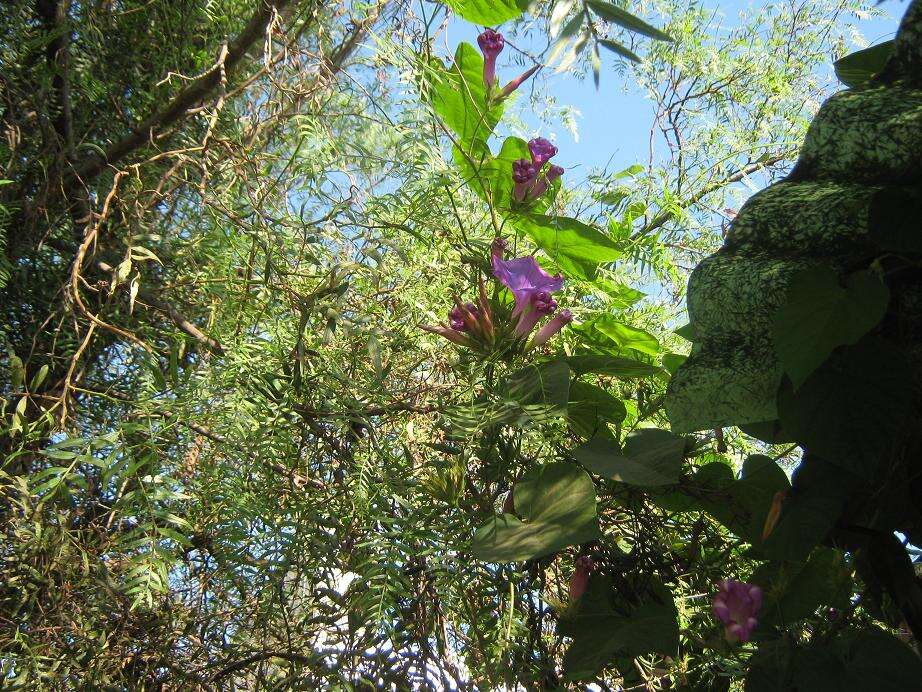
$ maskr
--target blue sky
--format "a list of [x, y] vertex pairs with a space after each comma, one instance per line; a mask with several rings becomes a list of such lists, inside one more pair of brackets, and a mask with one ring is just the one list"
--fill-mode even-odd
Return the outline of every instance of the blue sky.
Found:
[[[611, 161], [611, 170], [619, 170], [646, 160], [649, 129], [653, 114], [652, 105], [638, 90], [623, 89], [627, 80], [614, 70], [615, 59], [609, 54], [603, 56], [602, 79], [600, 88], [597, 92], [591, 77], [581, 80], [566, 74], [548, 74], [548, 85], [561, 103], [574, 106], [581, 114], [577, 120], [579, 137], [577, 142], [563, 127], [554, 133], [561, 150], [561, 164], [568, 168], [578, 163], [584, 169], [591, 167], [603, 167]], [[887, 0], [879, 5], [888, 17], [856, 21], [857, 28], [867, 41], [873, 44], [893, 37], [907, 3], [896, 0]], [[709, 0], [705, 3], [726, 15], [726, 24], [731, 24], [745, 8], [762, 3], [737, 0]], [[447, 44], [453, 47], [460, 41], [474, 42], [479, 29], [456, 18], [448, 28]], [[499, 81], [508, 80], [518, 73], [518, 67], [500, 60]], [[656, 24], [656, 18], [648, 17], [649, 22]], [[830, 56], [830, 62], [838, 56]]]

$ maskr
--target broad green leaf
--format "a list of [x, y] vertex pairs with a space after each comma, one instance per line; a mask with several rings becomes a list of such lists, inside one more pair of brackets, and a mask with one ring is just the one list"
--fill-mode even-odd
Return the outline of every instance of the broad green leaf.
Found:
[[564, 672], [566, 680], [581, 680], [593, 678], [617, 656], [633, 657], [655, 653], [673, 656], [678, 646], [679, 635], [677, 610], [670, 591], [655, 581], [643, 600], [625, 616], [617, 614], [611, 604], [613, 595], [611, 582], [606, 578], [593, 575], [586, 593], [577, 606], [576, 613], [561, 624], [561, 634], [572, 636], [573, 640], [563, 659]]
[[570, 399], [567, 409], [568, 418], [570, 425], [576, 433], [589, 438], [601, 430], [605, 430], [606, 423], [622, 422], [627, 413], [623, 402], [598, 386], [581, 382], [573, 382], [570, 387]]
[[894, 40], [889, 40], [865, 49], [857, 51], [837, 60], [834, 65], [836, 75], [841, 82], [851, 88], [860, 88], [866, 85], [874, 75], [882, 71], [893, 50]]
[[818, 547], [811, 553], [805, 563], [789, 562], [778, 562], [766, 563], [757, 569], [749, 581], [762, 587], [764, 592], [763, 606], [760, 615], [760, 626], [787, 626], [799, 620], [812, 616], [820, 606], [847, 608], [852, 586], [851, 570], [840, 551], [827, 547]]
[[669, 35], [617, 6], [601, 0], [587, 0], [588, 6], [600, 17], [606, 21], [611, 22], [631, 31], [659, 40], [673, 41]]
[[663, 355], [662, 359], [663, 365], [670, 374], [674, 374], [680, 365], [687, 359], [687, 355], [671, 353], [668, 353]]
[[777, 492], [789, 490], [790, 484], [783, 470], [770, 458], [760, 455], [752, 455], [744, 462], [741, 477], [736, 481], [731, 470], [725, 463], [713, 462], [701, 467], [691, 479], [682, 481], [681, 490], [695, 499], [697, 505], [738, 536], [755, 545], [759, 545], [766, 518]]
[[459, 16], [471, 23], [487, 26], [494, 26], [519, 16], [526, 11], [529, 4], [528, 0], [445, 0], [446, 4]]
[[792, 492], [788, 493], [782, 504], [780, 517], [772, 532], [762, 545], [762, 551], [768, 559], [783, 561], [802, 561], [808, 556], [813, 548], [824, 541], [840, 515], [843, 507], [854, 489], [862, 483], [860, 479], [814, 455], [808, 455], [800, 464], [793, 475]]
[[843, 690], [873, 690], [877, 692], [902, 692], [918, 688], [918, 682], [922, 677], [922, 661], [912, 649], [894, 636], [877, 628], [869, 628], [857, 631], [847, 629], [830, 641], [828, 637], [816, 639], [809, 645], [797, 644], [788, 640], [765, 641], [751, 660], [745, 686], [746, 692], [775, 692], [779, 690], [808, 690], [812, 692], [839, 692]]
[[879, 338], [869, 335], [854, 345], [837, 350], [796, 392], [783, 385], [779, 394], [778, 405], [781, 425], [805, 448], [834, 464], [866, 478], [874, 477], [879, 462], [899, 437], [911, 408], [913, 372], [901, 351]]
[[590, 325], [585, 327], [597, 330], [613, 341], [619, 349], [631, 349], [649, 355], [657, 355], [659, 351], [659, 342], [655, 337], [644, 330], [624, 324], [610, 315], [603, 315], [592, 320]]
[[514, 226], [526, 234], [568, 274], [577, 278], [592, 279], [599, 265], [610, 263], [621, 257], [623, 253], [613, 241], [596, 229], [572, 218], [529, 213], [511, 215], [510, 220]]
[[615, 480], [638, 486], [658, 486], [678, 483], [681, 472], [686, 441], [665, 430], [648, 428], [634, 431], [628, 435], [622, 450], [614, 439], [597, 437], [575, 449], [572, 454], [582, 464], [597, 474]]
[[548, 363], [527, 366], [512, 373], [497, 386], [497, 395], [493, 397], [482, 397], [465, 406], [457, 406], [446, 412], [454, 427], [469, 433], [494, 426], [507, 425], [523, 428], [566, 415], [569, 389], [569, 368], [566, 361], [559, 360]]
[[569, 367], [565, 361], [557, 360], [549, 363], [527, 366], [516, 371], [509, 375], [499, 388], [502, 395], [522, 405], [541, 404], [562, 413], [566, 411], [569, 394]]
[[881, 250], [898, 254], [908, 254], [917, 255], [922, 254], [922, 235], [919, 231], [919, 221], [922, 216], [922, 188], [917, 187], [887, 187], [874, 194], [868, 214], [868, 239]]
[[590, 477], [581, 469], [571, 464], [555, 463], [540, 467], [514, 486], [514, 505], [521, 519], [507, 513], [491, 519], [474, 533], [472, 553], [480, 559], [491, 562], [506, 562], [527, 560], [549, 554], [571, 545], [575, 545], [596, 539], [599, 535], [595, 487]]
[[695, 341], [696, 337], [694, 328], [692, 324], [688, 323], [677, 329], [673, 332], [688, 341]]
[[917, 687], [922, 679], [922, 660], [911, 648], [891, 634], [882, 630], [874, 628], [860, 631], [850, 643], [847, 659], [847, 666], [852, 684], [865, 684], [869, 681], [874, 681], [874, 689], [883, 692], [901, 692]]
[[836, 272], [826, 267], [815, 267], [795, 275], [790, 282], [786, 299], [775, 315], [773, 334], [776, 352], [796, 391], [814, 370], [821, 365], [837, 346], [853, 344], [880, 322], [886, 311], [889, 300], [889, 290], [872, 272], [861, 271], [849, 276], [844, 287], [840, 286]]
[[663, 371], [654, 365], [626, 358], [602, 354], [577, 354], [566, 358], [566, 361], [577, 376], [588, 373], [613, 376], [625, 379], [633, 379], [651, 377], [659, 374]]
[[471, 44], [461, 42], [457, 48], [453, 64], [447, 69], [436, 60], [433, 65], [434, 74], [428, 75], [432, 97], [432, 106], [448, 127], [457, 135], [464, 150], [470, 154], [476, 140], [487, 140], [501, 117], [503, 108], [502, 103], [488, 104], [486, 90], [483, 80], [483, 57]]

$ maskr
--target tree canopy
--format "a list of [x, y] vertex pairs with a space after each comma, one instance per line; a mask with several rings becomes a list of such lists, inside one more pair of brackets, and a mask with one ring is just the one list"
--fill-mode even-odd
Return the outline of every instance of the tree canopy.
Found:
[[[701, 0], [500, 0], [317, 2], [310, 0], [12, 0], [0, 19], [0, 509], [4, 530], [0, 567], [0, 672], [10, 689], [456, 689], [909, 690], [919, 684], [922, 592], [915, 561], [921, 544], [922, 262], [918, 220], [922, 197], [922, 2], [912, 0], [896, 39], [854, 50], [854, 17], [875, 10], [862, 0], [765, 1], [730, 21]], [[553, 87], [561, 79], [594, 81], [601, 107], [617, 107], [619, 86], [644, 94], [650, 106], [648, 157], [623, 169], [581, 165], [560, 136], [575, 118]]]

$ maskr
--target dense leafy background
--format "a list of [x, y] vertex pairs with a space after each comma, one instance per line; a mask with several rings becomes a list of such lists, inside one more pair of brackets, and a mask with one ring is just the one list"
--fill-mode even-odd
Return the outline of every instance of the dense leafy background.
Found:
[[[0, 665], [10, 686], [83, 689], [554, 688], [571, 684], [708, 690], [848, 687], [857, 678], [909, 690], [919, 671], [891, 585], [854, 565], [853, 551], [820, 545], [887, 434], [904, 424], [907, 374], [872, 332], [883, 317], [890, 294], [872, 267], [840, 278], [822, 268], [794, 282], [774, 334], [791, 385], [779, 397], [781, 436], [733, 428], [675, 436], [664, 413], [665, 387], [690, 348], [683, 304], [688, 271], [718, 246], [741, 198], [786, 171], [823, 96], [829, 63], [846, 52], [850, 12], [868, 9], [856, 0], [766, 4], [727, 27], [695, 0], [534, 3], [459, 1], [435, 3], [58, 2], [13, 2], [0, 19], [0, 89], [5, 137], [0, 144], [2, 403]], [[530, 208], [512, 204], [509, 170], [530, 137], [563, 128], [542, 72], [501, 105], [483, 90], [481, 53], [465, 43], [443, 50], [448, 11], [473, 23], [508, 23], [500, 70], [505, 79], [536, 63], [639, 85], [654, 103], [650, 158], [624, 170], [584, 170], [562, 150], [563, 181]], [[527, 354], [466, 352], [417, 327], [443, 320], [456, 293], [470, 300], [489, 271], [490, 241], [497, 236], [567, 279], [558, 299], [577, 319], [545, 348]], [[731, 647], [709, 610], [714, 584], [727, 576], [761, 584], [767, 597], [755, 643]], [[823, 489], [793, 497], [770, 532], [765, 525], [801, 456], [794, 439], [831, 458], [798, 467], [794, 485]], [[585, 595], [571, 603], [567, 585], [581, 554], [596, 563]], [[878, 70], [859, 57], [837, 65], [843, 82], [857, 86]], [[907, 559], [895, 537], [869, 565]], [[807, 410], [832, 422], [803, 429]], [[865, 373], [859, 380], [836, 378], [837, 366]], [[540, 132], [524, 127], [524, 113], [539, 113]], [[912, 247], [908, 231], [889, 248]], [[489, 284], [500, 313], [505, 296]]]

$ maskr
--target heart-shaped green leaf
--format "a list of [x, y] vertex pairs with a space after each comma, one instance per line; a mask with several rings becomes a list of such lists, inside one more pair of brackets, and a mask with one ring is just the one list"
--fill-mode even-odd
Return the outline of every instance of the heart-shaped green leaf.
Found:
[[684, 440], [667, 431], [649, 428], [637, 430], [629, 434], [622, 451], [613, 438], [596, 437], [575, 450], [573, 454], [580, 463], [599, 475], [618, 481], [640, 486], [656, 486], [676, 484], [680, 477], [685, 446]]
[[555, 552], [563, 548], [596, 539], [599, 535], [595, 487], [590, 477], [581, 469], [571, 464], [555, 463], [541, 467], [516, 484], [514, 490], [514, 505], [522, 520], [508, 513], [494, 517], [476, 531], [472, 545], [472, 553], [480, 559], [492, 562], [506, 562], [527, 560]]
[[487, 26], [494, 26], [521, 15], [528, 7], [528, 0], [446, 0], [446, 4], [462, 18], [472, 23]]
[[849, 276], [844, 287], [840, 286], [837, 273], [828, 267], [815, 267], [799, 273], [792, 278], [785, 303], [776, 312], [773, 332], [776, 351], [784, 369], [791, 379], [796, 391], [811, 373], [824, 362], [837, 346], [853, 344], [880, 322], [886, 311], [889, 300], [889, 290], [872, 272], [861, 271]]

